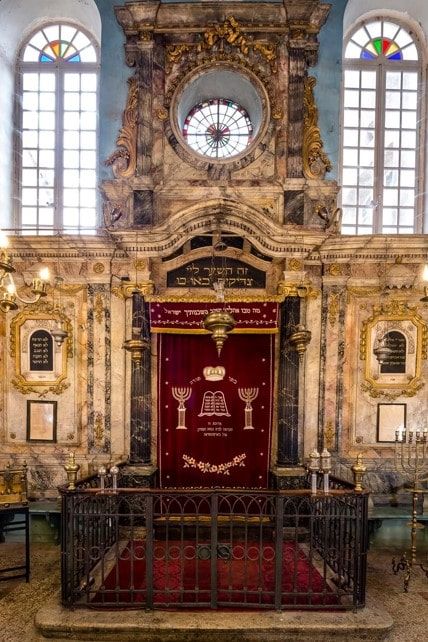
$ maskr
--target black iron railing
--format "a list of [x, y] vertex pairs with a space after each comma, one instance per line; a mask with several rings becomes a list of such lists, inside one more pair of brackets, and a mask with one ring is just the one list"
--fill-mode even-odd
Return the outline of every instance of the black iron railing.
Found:
[[308, 489], [284, 491], [216, 490], [167, 490], [121, 487], [114, 493], [108, 488], [103, 492], [87, 482], [73, 491], [62, 489], [62, 600], [64, 605], [100, 608], [175, 608], [338, 609], [364, 607], [367, 540], [367, 495], [336, 484], [329, 494], [311, 495]]

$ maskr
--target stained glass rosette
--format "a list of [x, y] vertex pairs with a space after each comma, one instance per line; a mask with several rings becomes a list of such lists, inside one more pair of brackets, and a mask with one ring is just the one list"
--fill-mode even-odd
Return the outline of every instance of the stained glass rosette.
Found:
[[243, 107], [231, 100], [222, 98], [203, 101], [191, 109], [184, 122], [182, 133], [187, 143], [192, 149], [201, 154], [212, 158], [223, 159], [239, 154], [245, 150], [252, 140], [253, 127], [248, 114]]

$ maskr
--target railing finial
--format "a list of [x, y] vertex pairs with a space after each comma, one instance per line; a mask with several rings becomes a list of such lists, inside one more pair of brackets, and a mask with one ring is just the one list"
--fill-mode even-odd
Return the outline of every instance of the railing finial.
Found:
[[76, 488], [77, 474], [80, 469], [80, 465], [76, 463], [75, 459], [75, 455], [74, 451], [69, 453], [69, 458], [67, 462], [64, 466], [67, 476], [68, 490], [75, 490]]
[[363, 465], [362, 458], [362, 453], [358, 453], [355, 464], [353, 465], [351, 469], [353, 473], [354, 477], [355, 492], [362, 492], [363, 490], [362, 483], [362, 479], [367, 469], [367, 467]]

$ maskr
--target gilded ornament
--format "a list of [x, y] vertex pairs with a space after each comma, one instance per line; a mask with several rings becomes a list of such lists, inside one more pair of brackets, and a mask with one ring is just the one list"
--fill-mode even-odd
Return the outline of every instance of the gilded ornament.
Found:
[[96, 321], [100, 324], [102, 321], [104, 314], [104, 303], [102, 295], [98, 293], [95, 298], [94, 307], [94, 314]]
[[113, 172], [116, 177], [128, 178], [134, 175], [136, 167], [137, 152], [136, 149], [137, 131], [138, 111], [138, 103], [139, 91], [137, 77], [135, 75], [128, 80], [129, 87], [126, 107], [124, 113], [122, 127], [116, 142], [118, 149], [104, 162], [108, 166], [112, 166]]
[[334, 264], [336, 263], [329, 265], [328, 270], [330, 276], [334, 276], [334, 277], [343, 275], [342, 274], [342, 266], [339, 264]]
[[161, 121], [166, 121], [168, 118], [168, 111], [166, 108], [162, 107], [161, 107], [157, 110], [156, 114], [157, 118]]
[[279, 106], [275, 105], [274, 105], [272, 109], [271, 115], [274, 120], [280, 120], [282, 119], [284, 115], [283, 111]]
[[57, 395], [62, 394], [66, 389], [70, 387], [69, 383], [63, 381], [57, 384], [51, 385], [41, 382], [44, 387], [43, 389], [37, 388], [34, 387], [34, 383], [39, 383], [37, 382], [32, 382], [28, 383], [21, 375], [17, 375], [14, 379], [11, 380], [11, 384], [20, 392], [23, 394], [31, 394], [29, 393], [37, 394], [39, 398], [44, 398], [47, 394], [51, 393]]
[[184, 54], [188, 54], [195, 46], [196, 48], [196, 53], [202, 54], [211, 50], [218, 45], [220, 49], [219, 54], [223, 56], [225, 60], [229, 60], [229, 54], [223, 51], [222, 46], [226, 43], [235, 48], [244, 56], [248, 56], [251, 50], [257, 53], [269, 64], [272, 73], [276, 73], [277, 48], [275, 44], [256, 40], [247, 35], [244, 35], [238, 22], [233, 16], [229, 16], [223, 24], [210, 27], [204, 32], [202, 39], [196, 46], [192, 44], [184, 43], [168, 45], [166, 49], [166, 53], [167, 61], [172, 64], [179, 63], [182, 59]]
[[396, 389], [390, 389], [385, 387], [385, 389], [378, 388], [369, 383], [361, 383], [361, 390], [368, 393], [371, 398], [384, 398], [390, 401], [393, 401], [401, 396], [408, 397], [413, 397], [425, 386], [424, 382], [420, 380], [416, 380], [404, 388]]
[[101, 274], [105, 271], [105, 267], [103, 263], [98, 263], [95, 263], [93, 267], [93, 272], [97, 274]]
[[[378, 305], [374, 305], [371, 317], [363, 321], [360, 338], [360, 359], [365, 361], [364, 377], [366, 381], [361, 384], [361, 389], [373, 398], [385, 397], [386, 399], [393, 400], [400, 396], [410, 397], [415, 396], [424, 385], [422, 378], [422, 360], [427, 359], [428, 353], [428, 325], [418, 313], [416, 306], [411, 306], [400, 300], [394, 300]], [[390, 332], [399, 333], [403, 338], [405, 349], [403, 356], [404, 370], [382, 371], [381, 366], [382, 362], [379, 357], [379, 347], [383, 345]]]
[[103, 413], [97, 412], [96, 415], [94, 425], [94, 432], [95, 440], [100, 443], [103, 439], [104, 435], [104, 418], [102, 414]]
[[[347, 296], [348, 303], [352, 297], [361, 298], [371, 297], [374, 296], [378, 296], [380, 292], [381, 288], [378, 286], [372, 287], [374, 286], [348, 286], [347, 289], [348, 298]], [[365, 309], [367, 308], [366, 304], [362, 304], [359, 309]]]
[[306, 77], [304, 87], [304, 120], [303, 124], [304, 128], [302, 153], [303, 161], [303, 171], [306, 178], [311, 179], [317, 179], [324, 178], [326, 172], [331, 171], [332, 166], [330, 161], [324, 151], [319, 127], [318, 126], [318, 110], [315, 103], [315, 99], [313, 90], [317, 80], [313, 77]]
[[171, 63], [176, 63], [180, 62], [181, 58], [182, 58], [183, 54], [189, 52], [191, 48], [191, 45], [185, 44], [178, 44], [174, 45], [167, 45], [166, 50], [167, 61]]
[[327, 449], [331, 451], [335, 449], [335, 441], [336, 431], [332, 420], [328, 420], [325, 426], [324, 431], [324, 444]]
[[298, 272], [303, 270], [304, 265], [302, 260], [295, 258], [293, 258], [288, 261], [288, 268], [292, 271]]
[[328, 307], [328, 317], [330, 325], [333, 326], [335, 325], [338, 318], [339, 313], [339, 309], [340, 295], [337, 293], [331, 293], [329, 298]]
[[[112, 294], [118, 298], [123, 300], [132, 297], [133, 293], [137, 291], [145, 296], [152, 295], [154, 291], [154, 282], [150, 280], [142, 282], [135, 283], [127, 282], [118, 286], [114, 286], [111, 290]], [[146, 267], [146, 264], [143, 265]]]
[[316, 299], [320, 295], [320, 291], [316, 289], [312, 288], [311, 284], [291, 284], [287, 282], [279, 281], [277, 287], [277, 292], [280, 297], [282, 302], [286, 297], [294, 297]]

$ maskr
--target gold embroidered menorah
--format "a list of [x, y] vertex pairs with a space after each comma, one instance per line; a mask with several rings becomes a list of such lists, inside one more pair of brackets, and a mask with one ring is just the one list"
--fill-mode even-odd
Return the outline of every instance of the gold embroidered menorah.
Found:
[[245, 408], [244, 412], [245, 416], [245, 421], [244, 430], [254, 430], [254, 426], [252, 424], [252, 415], [253, 409], [250, 403], [257, 398], [259, 392], [259, 388], [238, 388], [238, 393], [241, 400], [245, 402]]
[[187, 430], [185, 423], [185, 416], [186, 410], [185, 403], [191, 396], [192, 391], [190, 387], [172, 387], [172, 394], [175, 400], [179, 402], [178, 409], [178, 423], [176, 427], [177, 430]]

